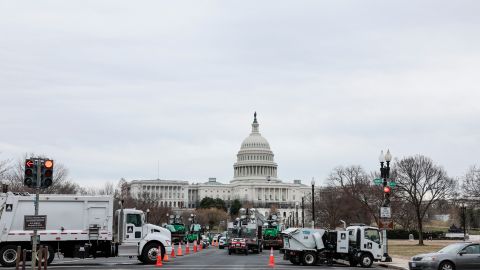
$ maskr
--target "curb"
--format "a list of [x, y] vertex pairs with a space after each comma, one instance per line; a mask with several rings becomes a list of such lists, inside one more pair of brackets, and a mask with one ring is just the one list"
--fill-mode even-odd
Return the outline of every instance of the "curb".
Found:
[[385, 268], [394, 269], [404, 270], [408, 270], [409, 269], [404, 267], [392, 265], [384, 263], [380, 263], [382, 262], [378, 263], [374, 263], [374, 265]]
[[[399, 266], [392, 265], [380, 262], [379, 263], [375, 263], [372, 265], [378, 266], [384, 268], [394, 269], [403, 270], [409, 270], [407, 266], [407, 268]], [[348, 266], [350, 266], [349, 262], [344, 260], [338, 259], [334, 261], [338, 262], [336, 263], [342, 264]]]

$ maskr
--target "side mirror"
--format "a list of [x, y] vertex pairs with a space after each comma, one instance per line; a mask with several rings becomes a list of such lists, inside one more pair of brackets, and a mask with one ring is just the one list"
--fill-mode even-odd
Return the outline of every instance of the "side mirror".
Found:
[[461, 257], [462, 256], [465, 254], [467, 254], [467, 251], [466, 250], [462, 250], [458, 253]]

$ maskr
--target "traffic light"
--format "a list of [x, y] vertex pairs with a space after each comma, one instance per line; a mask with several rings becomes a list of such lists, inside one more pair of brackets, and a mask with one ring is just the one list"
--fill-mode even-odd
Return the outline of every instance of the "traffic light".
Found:
[[384, 192], [384, 206], [390, 206], [390, 199], [391, 187], [388, 186], [384, 186], [383, 190]]
[[26, 159], [25, 164], [24, 184], [26, 186], [31, 188], [37, 186], [37, 164], [31, 159]]
[[42, 163], [41, 174], [41, 188], [47, 188], [51, 186], [53, 182], [53, 170], [54, 164], [53, 160], [46, 160]]

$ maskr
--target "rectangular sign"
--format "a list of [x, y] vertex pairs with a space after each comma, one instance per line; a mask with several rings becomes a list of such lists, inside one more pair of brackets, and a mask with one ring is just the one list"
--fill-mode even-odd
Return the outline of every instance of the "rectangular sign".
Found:
[[380, 210], [380, 217], [383, 218], [391, 218], [391, 208], [389, 207], [381, 207]]
[[24, 230], [45, 230], [46, 228], [46, 222], [47, 216], [45, 215], [36, 215], [38, 216], [32, 215], [25, 215], [24, 218]]
[[383, 179], [381, 178], [377, 178], [373, 180], [375, 185], [381, 185], [383, 183]]
[[385, 229], [390, 230], [388, 229], [393, 229], [393, 220], [389, 219], [379, 219], [379, 229]]

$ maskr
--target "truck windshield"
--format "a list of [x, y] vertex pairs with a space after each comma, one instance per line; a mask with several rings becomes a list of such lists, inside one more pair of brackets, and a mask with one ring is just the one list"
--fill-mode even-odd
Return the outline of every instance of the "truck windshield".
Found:
[[132, 224], [137, 227], [140, 227], [142, 224], [141, 215], [139, 214], [127, 214], [126, 223], [128, 224]]
[[367, 239], [379, 244], [380, 244], [380, 238], [379, 231], [375, 229], [365, 229], [365, 239]]

